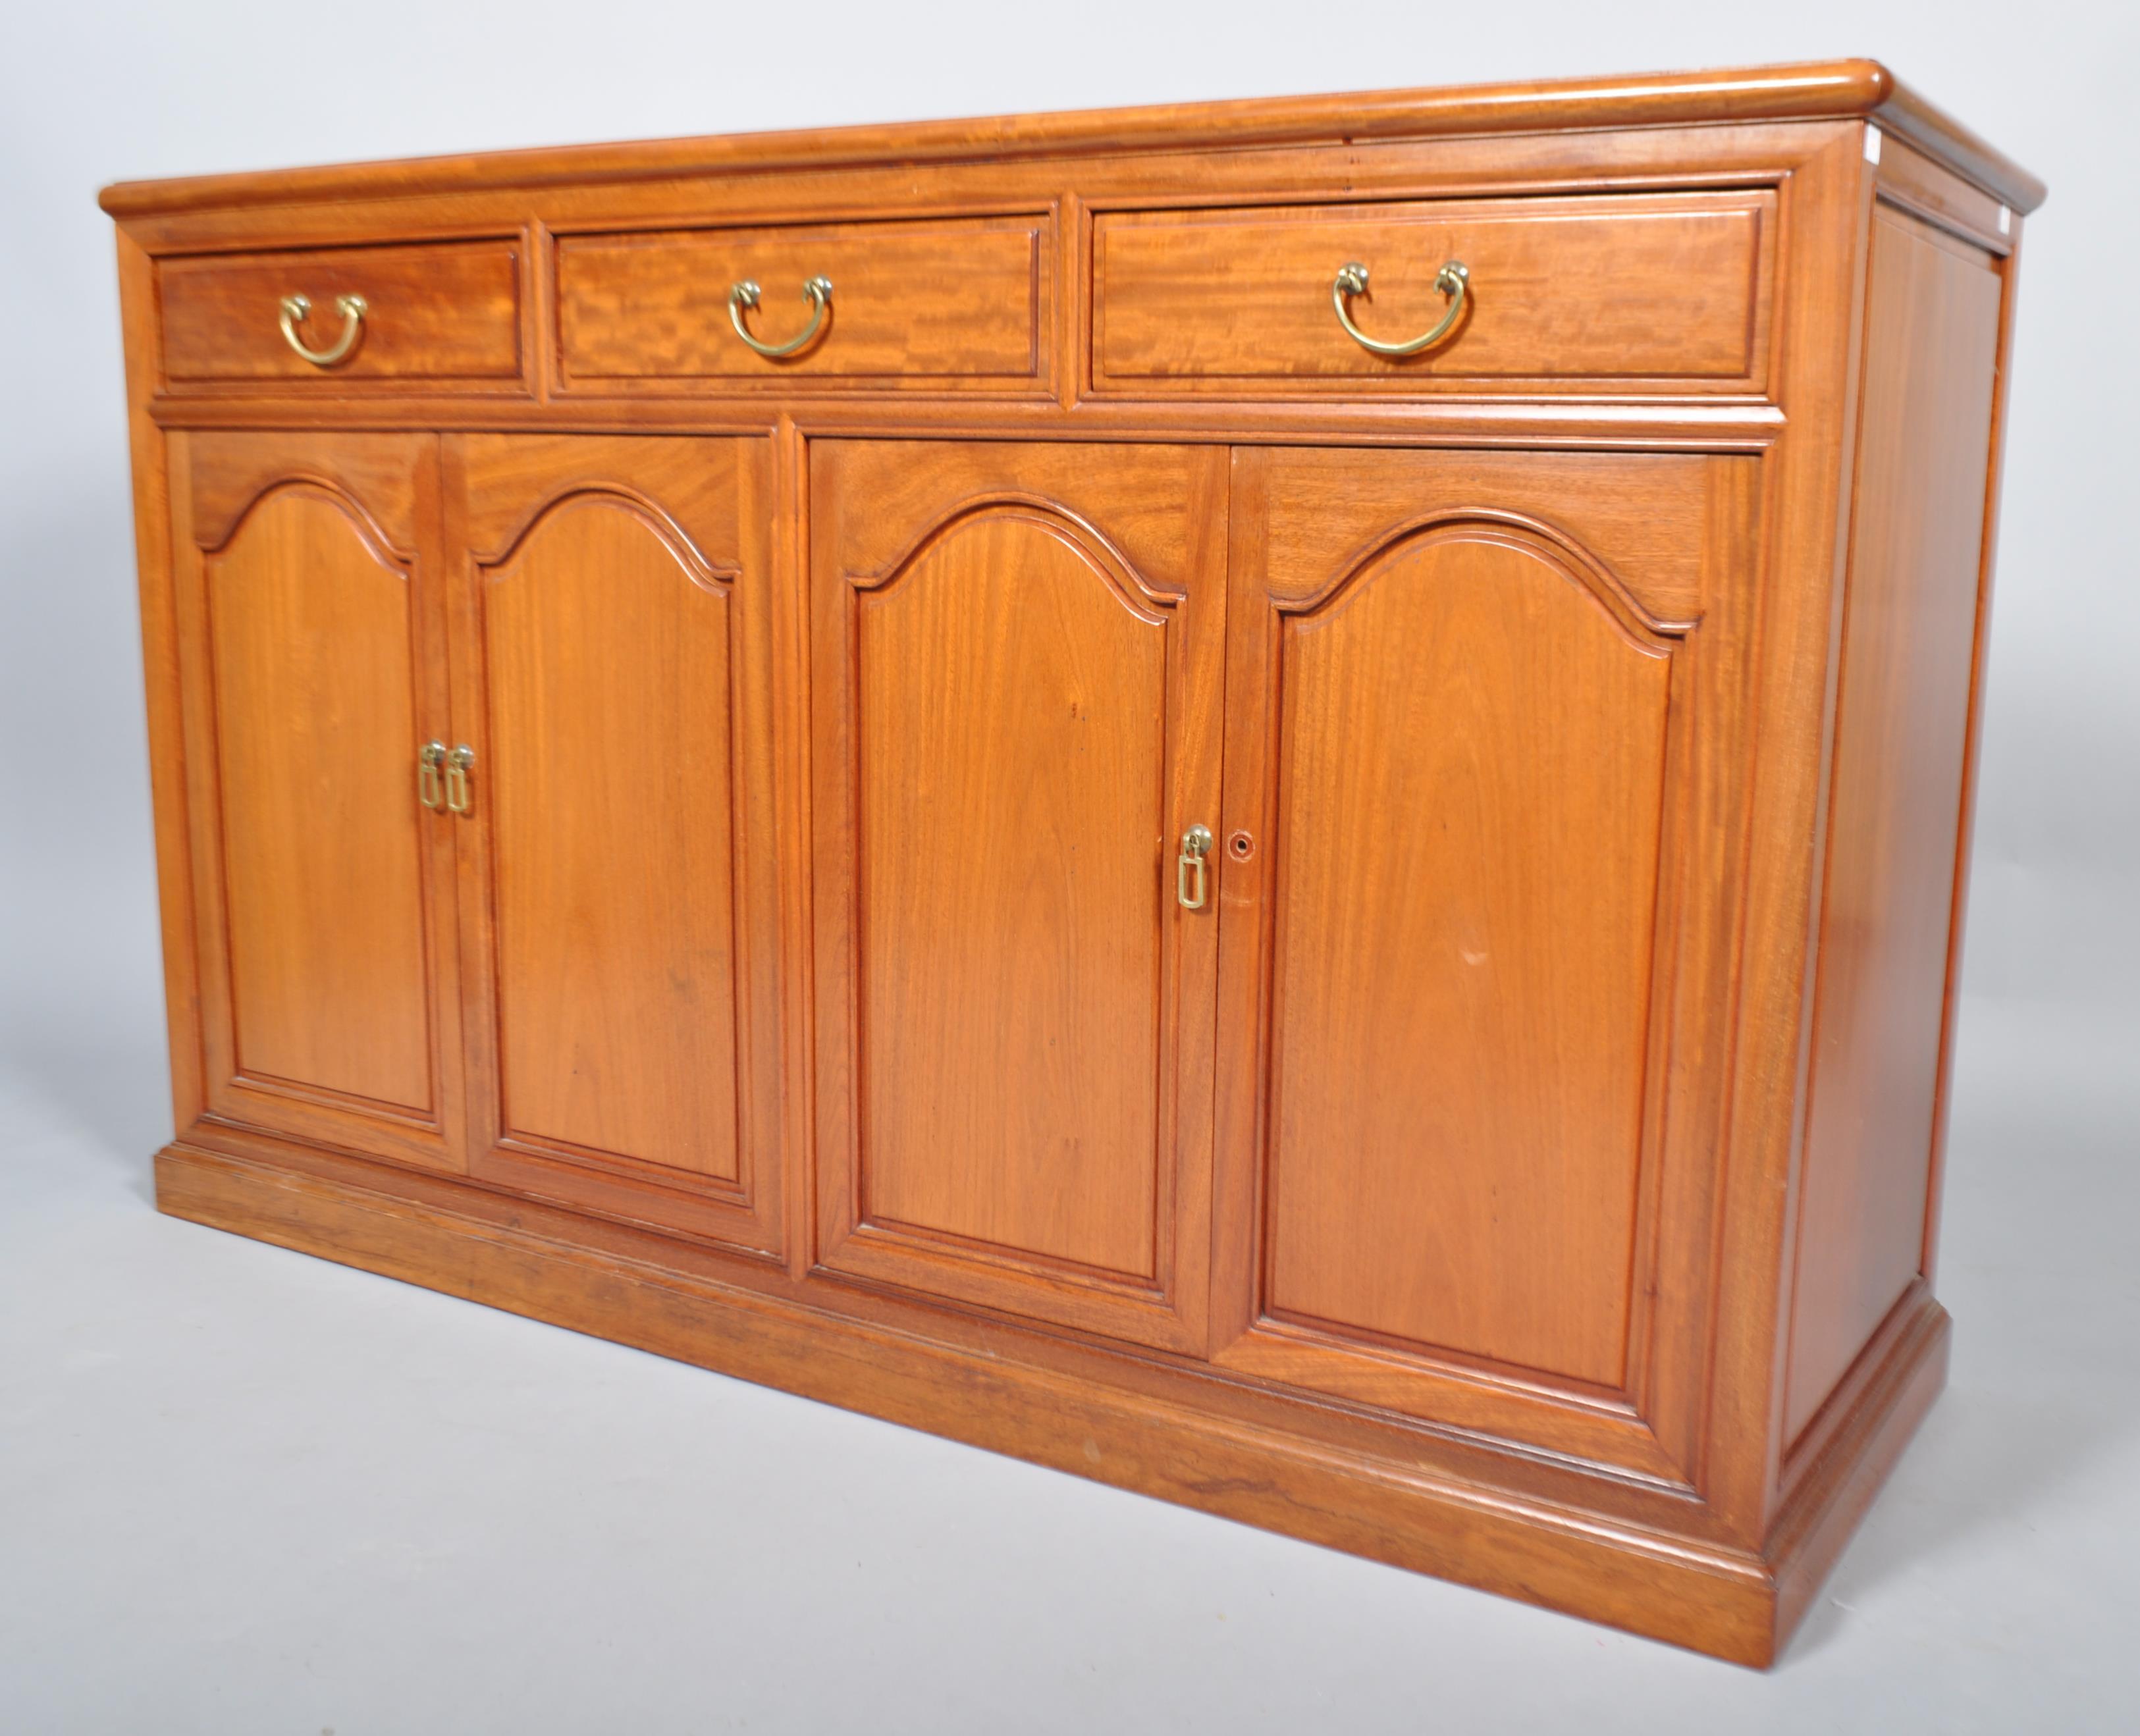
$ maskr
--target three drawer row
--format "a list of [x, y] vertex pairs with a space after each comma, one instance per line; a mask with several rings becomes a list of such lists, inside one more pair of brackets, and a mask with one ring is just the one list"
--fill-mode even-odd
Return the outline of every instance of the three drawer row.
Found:
[[1066, 248], [1052, 210], [964, 218], [569, 233], [550, 238], [531, 272], [518, 236], [166, 257], [159, 265], [165, 386], [174, 393], [368, 382], [371, 390], [515, 393], [531, 383], [531, 345], [547, 345], [550, 388], [561, 395], [785, 388], [1049, 392], [1058, 378], [1059, 283], [1072, 281], [1077, 303], [1068, 324], [1078, 391], [1097, 396], [1342, 395], [1580, 391], [1657, 395], [1757, 393], [1764, 389], [1774, 237], [1774, 193], [1761, 189], [1097, 212]]

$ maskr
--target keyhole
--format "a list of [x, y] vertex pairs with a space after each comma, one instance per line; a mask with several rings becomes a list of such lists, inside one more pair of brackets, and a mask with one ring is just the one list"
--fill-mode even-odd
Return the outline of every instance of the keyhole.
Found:
[[1254, 845], [1252, 836], [1246, 831], [1237, 831], [1230, 838], [1228, 846], [1230, 853], [1234, 860], [1245, 861], [1254, 854]]

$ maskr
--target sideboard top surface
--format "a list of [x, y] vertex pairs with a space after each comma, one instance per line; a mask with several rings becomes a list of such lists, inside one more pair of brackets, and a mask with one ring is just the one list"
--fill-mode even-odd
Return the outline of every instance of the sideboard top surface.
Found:
[[2045, 198], [2044, 183], [1869, 60], [1851, 59], [1751, 69], [1522, 82], [1293, 98], [1256, 99], [503, 151], [375, 163], [119, 183], [104, 189], [100, 204], [119, 219], [247, 206], [293, 204], [598, 181], [670, 179], [898, 163], [936, 163], [1413, 140], [1436, 137], [1788, 120], [1866, 120], [1907, 140], [2023, 213]]

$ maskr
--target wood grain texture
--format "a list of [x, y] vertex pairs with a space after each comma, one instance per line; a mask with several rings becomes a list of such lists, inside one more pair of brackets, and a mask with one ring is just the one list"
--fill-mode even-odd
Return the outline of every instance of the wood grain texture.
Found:
[[779, 1246], [770, 775], [765, 714], [771, 598], [763, 527], [741, 517], [763, 508], [756, 477], [764, 455], [749, 442], [476, 437], [455, 448], [469, 560], [462, 604], [463, 719], [477, 755], [477, 812], [462, 841], [485, 923], [479, 964], [492, 984], [478, 1172], [640, 1213], [675, 1212], [660, 1188], [688, 1182], [697, 1191], [682, 1221], [763, 1250]]
[[820, 890], [821, 1259], [832, 1266], [1035, 1314], [1185, 1345], [1200, 1334], [1209, 1164], [1210, 916], [1176, 905], [1175, 839], [1216, 814], [1224, 582], [1211, 508], [1223, 495], [1224, 454], [1215, 450], [826, 445], [812, 474]]
[[1740, 630], [1755, 636], [1730, 684], [1745, 694], [1753, 732], [1751, 752], [1720, 775], [1744, 792], [1746, 807], [1735, 954], [1711, 993], [1734, 1013], [1691, 1033], [1701, 1052], [1722, 1068], [1727, 1155], [1712, 1232], [1718, 1280], [1709, 1345], [1711, 1384], [1701, 1445], [1705, 1498], [1734, 1534], [1766, 1535], [1780, 1505], [1780, 1351], [1789, 1304], [1782, 1251], [1792, 1209], [1814, 946], [1816, 874], [1823, 830], [1858, 373], [1870, 173], [1859, 131], [1828, 137], [1793, 173], [1786, 253], [1777, 298], [1778, 400], [1789, 406], [1789, 428], [1762, 462], [1757, 576]]
[[1882, 208], [1874, 219], [1862, 424], [1853, 528], [1805, 1155], [1799, 1221], [1785, 1431], [1794, 1439], [1922, 1267], [1946, 993], [1981, 556], [2002, 287], [1990, 258], [1905, 214]]
[[160, 371], [154, 262], [136, 241], [121, 231], [115, 240], [124, 337], [135, 533], [169, 1061], [175, 1126], [195, 1123], [205, 1107], [204, 1057], [199, 987], [202, 972], [194, 921], [194, 871], [189, 846], [180, 629], [175, 592], [170, 440], [155, 424], [148, 408]]
[[1928, 1287], [1936, 1277], [1949, 1136], [1951, 1133], [1964, 948], [1972, 870], [1976, 805], [1983, 762], [1981, 747], [2008, 414], [2014, 375], [2012, 368], [2020, 262], [2020, 223], [2015, 221], [2010, 250], [2001, 267], [2002, 298], [1992, 410], [1991, 452], [1985, 478], [1983, 537], [1953, 897], [1955, 916], [1950, 941], [1922, 1263]]
[[[1701, 1155], [1717, 1138], [1720, 1057], [1699, 1031], [1730, 953], [1735, 851], [1746, 722], [1737, 685], [1750, 618], [1743, 547], [1752, 467], [1679, 461], [1283, 451], [1235, 454], [1228, 751], [1217, 1335], [1225, 1365], [1683, 1483], [1701, 1434], [1714, 1204]], [[1684, 586], [1659, 586], [1638, 537], [1614, 568], [1574, 537], [1612, 497], [1652, 504], [1660, 566], [1683, 559]], [[1671, 599], [1672, 616], [1651, 615], [1636, 595]]]
[[1043, 1341], [968, 1349], [739, 1290], [650, 1236], [544, 1234], [564, 1228], [477, 1193], [417, 1199], [311, 1153], [280, 1164], [176, 1144], [157, 1155], [158, 1201], [162, 1210], [1216, 1514], [1598, 1621], [1748, 1665], [1768, 1665], [1944, 1379], [1945, 1315], [1900, 1344], [1823, 1478], [1807, 1485], [1784, 1550], [1767, 1555], [1686, 1542], [1422, 1469], [1405, 1454], [1333, 1453], [1287, 1430], [1243, 1424], [1203, 1406], [1210, 1381], [1165, 1372], [1148, 1388], [1048, 1365]]
[[1951, 1320], [1926, 1291], [1907, 1293], [1870, 1345], [1847, 1390], [1838, 1390], [1827, 1440], [1801, 1469], [1773, 1526], [1765, 1552], [1774, 1570], [1777, 1590], [1776, 1644], [1779, 1650], [1810, 1610], [1824, 1581], [1946, 1380], [1951, 1335]]
[[[1552, 525], [1602, 563], [1642, 614], [1661, 623], [1696, 621], [1711, 603], [1716, 576], [1716, 466], [1697, 454], [1507, 451], [1476, 447], [1398, 454], [1333, 446], [1283, 448], [1287, 487], [1269, 500], [1236, 565], [1254, 564], [1286, 583], [1289, 594], [1352, 571], [1396, 525], [1430, 514], [1455, 515], [1482, 506]], [[1244, 452], [1243, 463], [1262, 463]]]
[[981, 512], [950, 528], [861, 605], [857, 625], [861, 927], [866, 954], [863, 1064], [870, 1116], [861, 1205], [864, 1219], [962, 1238], [1148, 1279], [1156, 1274], [1153, 1203], [1160, 1154], [1158, 1026], [1166, 797], [1167, 621], [1060, 519], [1014, 508]]
[[1922, 152], [1897, 140], [1883, 140], [1877, 167], [1877, 196], [1882, 204], [1907, 213], [1976, 245], [1987, 253], [2003, 257], [2013, 253], [2018, 239], [2018, 219], [2010, 207], [1953, 174]]
[[[1095, 222], [1093, 384], [1101, 391], [1220, 390], [1627, 391], [1759, 390], [1765, 350], [1770, 194], [1690, 194], [1102, 213]], [[1347, 261], [1369, 267], [1369, 292], [1351, 300], [1354, 322], [1382, 341], [1406, 341], [1436, 326], [1450, 304], [1434, 287], [1438, 272], [1450, 260], [1469, 267], [1468, 304], [1450, 337], [1414, 357], [1388, 358], [1364, 349], [1342, 329], [1331, 302], [1333, 278]]]
[[314, 1086], [421, 1114], [433, 1109], [420, 811], [411, 801], [418, 723], [410, 576], [343, 500], [309, 485], [294, 484], [263, 500], [208, 564], [210, 636], [238, 1069], [247, 1075]]
[[875, 160], [928, 164], [978, 157], [1068, 156], [1201, 148], [1234, 150], [1336, 138], [1349, 141], [1872, 117], [2025, 212], [2043, 202], [2044, 184], [1869, 59], [1849, 59], [1760, 67], [1188, 104], [581, 146], [112, 184], [99, 196], [104, 209], [119, 218], [207, 208], [331, 200], [661, 176], [690, 178], [826, 169]]
[[183, 449], [179, 597], [197, 890], [196, 928], [204, 949], [208, 1103], [218, 1114], [269, 1128], [325, 1134], [357, 1149], [458, 1167], [459, 1046], [450, 836], [418, 799], [417, 748], [446, 727], [444, 667], [438, 645], [435, 443], [421, 438], [223, 436], [192, 439]]
[[[522, 376], [519, 248], [511, 240], [409, 247], [374, 247], [166, 259], [158, 267], [165, 375], [174, 386], [275, 381], [419, 382], [431, 390], [459, 384], [488, 390], [513, 389]], [[298, 333], [313, 350], [328, 350], [343, 330], [336, 298], [360, 293], [368, 303], [357, 344], [343, 361], [318, 368], [297, 354], [279, 328], [284, 297], [302, 293], [312, 307]]]
[[1671, 646], [1617, 617], [1580, 562], [1536, 533], [1491, 519], [1436, 525], [1404, 539], [1346, 576], [1336, 595], [1285, 620], [1279, 645], [1275, 887], [1266, 1307], [1335, 1331], [1441, 1347], [1617, 1390], [1624, 1381], [1666, 756]]
[[[566, 236], [557, 243], [557, 356], [566, 386], [647, 380], [724, 379], [785, 391], [811, 380], [934, 385], [966, 377], [1030, 385], [1041, 368], [1045, 292], [1042, 275], [1051, 224], [1044, 215], [954, 222]], [[761, 285], [761, 303], [745, 321], [760, 341], [779, 345], [802, 331], [810, 318], [801, 287], [819, 275], [835, 286], [820, 336], [796, 356], [773, 360], [753, 353], [734, 333], [727, 308], [731, 286], [746, 279]]]
[[[1805, 68], [623, 146], [116, 190], [178, 1125], [160, 1170], [167, 1208], [1323, 1541], [1760, 1662], [1789, 1630], [1939, 1383], [1947, 1330], [1928, 1280], [1954, 964], [1970, 776], [1984, 595], [1941, 552], [1988, 516], [2003, 365], [1953, 292], [1957, 262], [2011, 297], [2014, 218], [2042, 189], [1867, 61]], [[1480, 296], [1454, 346], [1411, 365], [1369, 363], [1337, 332], [1323, 247], [1347, 237], [1373, 254], [1368, 329], [1436, 310], [1408, 270], [1468, 246]], [[260, 272], [296, 261], [374, 270], [405, 318], [325, 373], [282, 358]], [[726, 325], [726, 285], [748, 269], [776, 337], [802, 275], [836, 279], [826, 339], [788, 365], [750, 356]], [[383, 770], [423, 738], [467, 744], [476, 764], [466, 818], [382, 802]], [[1192, 820], [1218, 835], [1211, 907], [1172, 903], [1173, 854]], [[1930, 441], [1888, 434], [1882, 391], [1941, 423]], [[281, 723], [262, 739], [218, 733], [227, 709]], [[1893, 382], [1883, 331], [1921, 357]], [[311, 823], [362, 832], [327, 856]]]
[[[491, 843], [497, 865], [503, 1120], [512, 1131], [729, 1178], [736, 1176], [734, 776], [730, 721], [730, 573], [716, 574], [666, 521], [641, 503], [615, 493], [583, 493], [553, 505], [488, 572], [484, 606]], [[653, 969], [652, 937], [660, 937], [667, 969]]]

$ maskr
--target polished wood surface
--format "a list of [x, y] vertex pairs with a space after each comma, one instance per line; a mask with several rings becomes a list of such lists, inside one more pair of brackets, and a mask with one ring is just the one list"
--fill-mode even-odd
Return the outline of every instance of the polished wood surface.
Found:
[[[564, 384], [716, 378], [783, 390], [813, 379], [932, 385], [968, 376], [1030, 385], [1038, 370], [1046, 330], [1041, 270], [1049, 223], [1046, 215], [969, 221], [565, 237], [557, 244], [558, 351]], [[821, 275], [834, 285], [820, 334], [802, 351], [777, 360], [757, 355], [735, 335], [727, 310], [731, 286], [747, 279], [760, 285], [761, 302], [745, 322], [761, 341], [778, 346], [801, 333], [811, 319], [802, 286]]]
[[[737, 833], [732, 730], [732, 571], [716, 571], [658, 503], [587, 483], [603, 454], [579, 449], [557, 454], [563, 475], [513, 476], [531, 517], [500, 557], [479, 562], [486, 692], [481, 787], [487, 797], [498, 979], [501, 1120], [511, 1135], [580, 1147], [734, 1179], [738, 1170], [734, 939]], [[476, 458], [478, 496], [495, 512], [504, 485], [482, 468]], [[705, 481], [721, 476], [723, 453], [699, 454]], [[631, 477], [628, 458], [611, 473]]]
[[1963, 777], [2001, 296], [1995, 262], [1980, 251], [1884, 204], [1873, 218], [1867, 319], [1868, 350], [1843, 640], [1804, 1182], [1800, 1195], [1785, 1430], [1794, 1440], [1926, 1263], [1926, 1224]]
[[452, 444], [467, 556], [460, 614], [459, 723], [476, 754], [474, 810], [462, 832], [463, 859], [476, 892], [484, 1080], [474, 1145], [476, 1173], [586, 1203], [677, 1220], [761, 1250], [776, 1246], [778, 1199], [773, 1074], [770, 789], [765, 714], [771, 601], [763, 535], [745, 517], [762, 509], [754, 442], [523, 436], [469, 438]]
[[[1758, 390], [1766, 338], [1767, 238], [1774, 227], [1772, 195], [1671, 194], [1102, 214], [1095, 225], [1094, 386], [1100, 390]], [[1467, 304], [1450, 338], [1410, 358], [1377, 356], [1343, 332], [1331, 303], [1332, 280], [1347, 261], [1368, 267], [1369, 291], [1351, 301], [1353, 321], [1377, 340], [1406, 341], [1436, 326], [1450, 304], [1434, 286], [1443, 264], [1454, 260], [1469, 268]]]
[[115, 218], [222, 206], [552, 184], [645, 174], [681, 177], [815, 169], [881, 160], [930, 163], [981, 156], [1071, 155], [1205, 148], [1234, 150], [1340, 137], [1362, 142], [1450, 135], [1827, 120], [1869, 120], [1910, 139], [2025, 212], [2043, 203], [2044, 184], [1902, 83], [1881, 62], [1859, 58], [1760, 67], [1223, 101], [558, 148], [120, 184], [105, 189], [100, 202]]
[[206, 565], [223, 851], [238, 1071], [315, 1086], [420, 1113], [431, 1108], [421, 851], [410, 790], [416, 722], [409, 576], [339, 498], [297, 483], [262, 501]]
[[1692, 872], [1688, 836], [1730, 836], [1744, 792], [1716, 774], [1744, 753], [1745, 718], [1727, 672], [1753, 618], [1745, 579], [1720, 553], [1743, 539], [1754, 476], [1743, 460], [1280, 450], [1235, 455], [1221, 1043], [1234, 1089], [1222, 1121], [1219, 1356], [1229, 1365], [1455, 1425], [1483, 1427], [1677, 1482], [1688, 1478], [1701, 1378], [1684, 1354], [1703, 1334], [1714, 1203], [1686, 1185], [1716, 1127], [1719, 1062], [1676, 1027], [1731, 935], [1733, 851]]
[[[1758, 1664], [1787, 1637], [1943, 1379], [1949, 1329], [1931, 1279], [2015, 262], [2040, 184], [1867, 61], [527, 153], [109, 189], [119, 245], [177, 1135], [158, 1165], [164, 1209], [1142, 1490]], [[1352, 311], [1391, 337], [1439, 316], [1431, 275], [1460, 248], [1476, 295], [1447, 346], [1406, 362], [1372, 359], [1338, 327], [1329, 283], [1355, 253], [1372, 274]], [[759, 282], [758, 336], [792, 336], [817, 273], [836, 283], [820, 336], [786, 361], [755, 356], [729, 324], [729, 285]], [[304, 364], [276, 329], [281, 296], [307, 294], [314, 343], [346, 292], [373, 302], [346, 362]], [[426, 741], [465, 751], [464, 812], [422, 805], [415, 753]], [[1176, 859], [1190, 825], [1213, 832], [1207, 900], [1186, 909]]]
[[[510, 238], [454, 244], [312, 250], [169, 259], [158, 267], [164, 374], [174, 387], [272, 381], [383, 381], [495, 390], [518, 385], [522, 375], [519, 248]], [[342, 333], [337, 297], [360, 294], [367, 304], [357, 341], [346, 358], [324, 368], [307, 361], [289, 344], [278, 323], [283, 297], [302, 294], [310, 302], [310, 315], [296, 330], [312, 350], [326, 352]]]
[[1624, 1379], [1671, 679], [1671, 644], [1617, 611], [1598, 569], [1548, 532], [1484, 515], [1421, 526], [1341, 576], [1317, 606], [1288, 614], [1279, 630], [1274, 926], [1265, 1306], [1274, 1316], [1336, 1332], [1449, 1349], [1613, 1389]]
[[1214, 910], [1185, 911], [1176, 900], [1177, 839], [1217, 815], [1223, 626], [1223, 450], [827, 444], [813, 459], [813, 749], [818, 777], [821, 1259], [837, 1269], [1190, 1349], [1200, 1339], [1208, 1228]]
[[1078, 1346], [1043, 1336], [974, 1332], [949, 1313], [925, 1323], [856, 1307], [831, 1315], [782, 1297], [737, 1289], [688, 1253], [642, 1233], [558, 1218], [472, 1190], [419, 1195], [396, 1176], [380, 1191], [323, 1152], [250, 1142], [250, 1155], [176, 1144], [158, 1154], [158, 1203], [174, 1215], [384, 1274], [1111, 1484], [1406, 1568], [1560, 1609], [1747, 1665], [1771, 1662], [1779, 1628], [1779, 1585], [1819, 1579], [1937, 1390], [1946, 1366], [1943, 1315], [1887, 1369], [1830, 1477], [1803, 1489], [1794, 1553], [1775, 1559], [1718, 1542], [1690, 1542], [1431, 1469], [1432, 1442], [1332, 1450], [1314, 1437], [1343, 1420], [1291, 1415], [1252, 1391], [1240, 1411], [1182, 1402], [1189, 1389], [1129, 1383]]
[[209, 1106], [233, 1118], [388, 1155], [457, 1165], [458, 998], [454, 966], [454, 895], [445, 817], [419, 804], [418, 747], [447, 728], [444, 669], [434, 639], [441, 577], [428, 521], [437, 509], [433, 444], [418, 438], [224, 435], [191, 439], [179, 452], [179, 589], [202, 954]]

